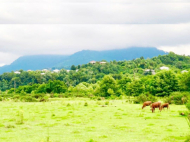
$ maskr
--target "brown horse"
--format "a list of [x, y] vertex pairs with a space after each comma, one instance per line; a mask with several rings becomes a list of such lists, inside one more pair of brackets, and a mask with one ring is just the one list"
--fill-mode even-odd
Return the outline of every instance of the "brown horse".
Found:
[[153, 102], [149, 101], [147, 101], [143, 103], [142, 109], [147, 106], [148, 106]]
[[169, 108], [169, 103], [165, 103], [161, 105], [161, 110], [165, 108], [169, 109], [167, 108]]
[[155, 110], [155, 108], [159, 108], [160, 112], [161, 110], [161, 102], [154, 102], [156, 103], [151, 103], [153, 104], [149, 107], [153, 108], [150, 110], [152, 110], [152, 114]]

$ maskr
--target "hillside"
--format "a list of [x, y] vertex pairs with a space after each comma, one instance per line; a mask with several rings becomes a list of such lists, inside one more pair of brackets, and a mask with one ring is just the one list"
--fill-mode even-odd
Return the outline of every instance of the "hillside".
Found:
[[23, 70], [36, 70], [46, 68], [50, 68], [56, 64], [62, 62], [66, 57], [67, 59], [67, 56], [59, 55], [33, 55], [29, 56], [23, 56], [14, 61], [12, 64], [4, 66], [0, 68], [0, 74], [4, 73], [5, 72], [9, 72], [18, 70], [22, 69]]
[[12, 64], [4, 66], [0, 68], [0, 74], [4, 73], [5, 72], [9, 72], [22, 69], [23, 70], [35, 70], [47, 68], [55, 68], [62, 69], [60, 68], [70, 69], [71, 65], [78, 65], [85, 64], [91, 61], [92, 60], [98, 61], [105, 60], [109, 61], [114, 60], [118, 61], [123, 60], [131, 60], [136, 58], [140, 58], [142, 55], [145, 59], [147, 58], [151, 58], [160, 55], [168, 54], [167, 53], [161, 50], [152, 47], [150, 48], [134, 47], [132, 48], [120, 49], [114, 50], [98, 51], [86, 50], [80, 51], [69, 56], [61, 55], [38, 55], [24, 56], [19, 58], [12, 63]]
[[[126, 61], [128, 60], [118, 61], [110, 61], [105, 64], [101, 64], [97, 62], [96, 64], [84, 64], [80, 66], [74, 66], [73, 70], [69, 72], [63, 69], [58, 73], [53, 73], [49, 71], [42, 75], [42, 71], [29, 71], [31, 72], [24, 71], [20, 71], [20, 74], [16, 74], [12, 72], [10, 73], [5, 73], [0, 76], [0, 90], [3, 91], [14, 87], [14, 80], [17, 79], [17, 86], [29, 85], [34, 84], [40, 84], [47, 83], [51, 80], [57, 80], [65, 82], [69, 86], [75, 86], [83, 82], [90, 83], [94, 84], [101, 80], [106, 75], [112, 75], [115, 80], [121, 80], [125, 76], [131, 78], [123, 81], [127, 82], [130, 80], [134, 80], [134, 78], [142, 79], [152, 73], [148, 72], [144, 72], [148, 69], [153, 69], [156, 74], [160, 72], [160, 67], [165, 66], [169, 67], [171, 73], [176, 73], [180, 80], [187, 81], [185, 76], [185, 80], [180, 77], [182, 71], [188, 72], [190, 68], [190, 57], [175, 54], [171, 51], [169, 54], [155, 57], [149, 59], [145, 59], [141, 57], [134, 60]], [[187, 83], [181, 88], [187, 90], [186, 87], [190, 85]], [[169, 75], [164, 75], [169, 82], [168, 78], [172, 77]], [[133, 75], [135, 70], [135, 76]], [[38, 87], [38, 85], [37, 85], [33, 87]], [[31, 91], [31, 87], [30, 89], [27, 91]]]

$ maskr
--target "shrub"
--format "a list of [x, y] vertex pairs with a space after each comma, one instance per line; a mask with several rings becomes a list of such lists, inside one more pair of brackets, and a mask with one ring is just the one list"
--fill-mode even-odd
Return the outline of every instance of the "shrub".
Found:
[[134, 99], [134, 103], [137, 104], [142, 103], [146, 101], [150, 101], [154, 102], [157, 101], [156, 97], [152, 95], [148, 94], [144, 95], [146, 94], [142, 94], [140, 95]]
[[13, 99], [19, 99], [21, 97], [19, 95], [15, 95], [14, 94]]
[[190, 142], [190, 135], [186, 137], [188, 138], [184, 141], [186, 142]]
[[179, 105], [186, 104], [188, 101], [188, 97], [190, 94], [190, 93], [186, 92], [173, 92], [173, 94], [172, 92], [170, 96], [165, 98], [164, 101], [168, 103]]
[[69, 104], [68, 102], [67, 107], [71, 106], [70, 102]]
[[45, 96], [41, 98], [38, 100], [41, 102], [48, 102], [49, 100], [49, 96]]
[[34, 99], [32, 96], [27, 96], [23, 97], [20, 99], [26, 102], [36, 102], [37, 101], [35, 97]]
[[105, 105], [109, 105], [109, 101], [107, 101], [106, 100]]
[[189, 111], [190, 109], [190, 102], [186, 103], [186, 107]]
[[59, 94], [58, 98], [59, 96], [59, 98], [63, 98], [63, 94]]
[[1, 96], [0, 99], [1, 102], [3, 100]]
[[100, 101], [101, 101], [101, 97], [98, 97], [97, 100]]
[[9, 124], [4, 127], [6, 128], [15, 128], [15, 126], [10, 124]]
[[38, 98], [42, 98], [46, 95], [42, 93], [38, 93], [36, 94], [32, 94], [32, 97], [38, 99]]
[[10, 94], [14, 93], [14, 88], [10, 88], [12, 89], [9, 89], [7, 93]]
[[88, 103], [86, 102], [85, 101], [84, 106], [88, 106]]

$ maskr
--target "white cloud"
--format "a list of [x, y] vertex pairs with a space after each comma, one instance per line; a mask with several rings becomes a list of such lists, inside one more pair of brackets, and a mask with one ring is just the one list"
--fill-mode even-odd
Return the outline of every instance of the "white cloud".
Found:
[[171, 50], [179, 54], [189, 54], [189, 48], [190, 42], [188, 37], [190, 37], [190, 1], [186, 0], [162, 0], [158, 1], [150, 0], [0, 0], [0, 56], [4, 58], [0, 58], [0, 64], [8, 64], [17, 58], [22, 55], [41, 54], [70, 54], [84, 49], [99, 50], [103, 50], [121, 48], [125, 48], [134, 46], [143, 47], [157, 47], [166, 51], [170, 51]]
[[113, 24], [105, 25], [97, 25], [91, 24], [89, 25], [0, 25], [0, 51], [15, 54], [25, 55], [28, 54], [70, 54], [83, 49], [102, 50], [108, 49], [123, 48], [134, 46], [145, 47], [152, 46], [150, 47], [173, 46], [186, 45], [190, 44], [189, 38], [190, 36], [190, 24], [154, 24], [138, 25], [140, 24], [132, 25], [119, 25]]
[[19, 57], [19, 55], [11, 54], [13, 53], [8, 53], [0, 52], [0, 58], [1, 56], [0, 61], [0, 67], [6, 64], [9, 64], [15, 60]]
[[0, 8], [0, 24], [169, 24], [186, 23], [190, 23], [190, 17], [189, 19], [190, 11], [190, 3], [119, 3], [121, 2], [116, 3], [112, 2], [106, 3], [102, 3], [98, 2], [94, 3], [62, 3], [50, 3], [46, 2], [42, 3], [28, 3], [1, 3]]
[[190, 55], [190, 43], [189, 45], [185, 45], [171, 46], [162, 46], [157, 48], [168, 52], [173, 52], [177, 54], [184, 55]]

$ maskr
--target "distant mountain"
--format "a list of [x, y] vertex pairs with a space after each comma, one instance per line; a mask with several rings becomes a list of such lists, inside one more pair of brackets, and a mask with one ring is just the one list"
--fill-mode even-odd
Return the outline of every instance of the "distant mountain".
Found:
[[150, 58], [155, 57], [155, 56], [167, 54], [167, 52], [160, 50], [156, 49], [158, 48], [150, 47], [133, 47], [129, 48], [112, 50], [98, 51], [86, 50], [80, 51], [72, 55], [67, 58], [62, 62], [54, 66], [56, 68], [70, 68], [71, 65], [78, 65], [85, 64], [93, 60], [98, 61], [104, 60], [109, 61], [114, 60], [118, 61], [123, 60], [130, 60], [138, 58], [140, 58], [142, 55], [145, 59]]
[[46, 68], [50, 68], [56, 64], [61, 62], [69, 56], [59, 55], [31, 55], [29, 56], [23, 56], [19, 58], [9, 65], [6, 65], [2, 67], [0, 67], [0, 74], [4, 73], [5, 72], [9, 72], [18, 70], [22, 69], [23, 70], [37, 70]]
[[105, 60], [109, 61], [114, 60], [118, 61], [121, 60], [131, 60], [136, 58], [140, 58], [142, 55], [145, 59], [147, 58], [151, 58], [160, 55], [168, 54], [167, 53], [163, 51], [153, 47], [146, 47], [148, 48], [142, 47], [132, 47], [130, 48], [123, 49], [109, 50], [101, 51], [83, 50], [68, 56], [62, 55], [36, 55], [24, 56], [19, 58], [12, 63], [12, 64], [1, 67], [0, 68], [0, 74], [4, 73], [5, 72], [9, 72], [18, 70], [22, 69], [23, 70], [37, 70], [47, 68], [56, 68], [60, 69], [61, 68], [70, 69], [71, 64], [72, 65], [78, 65], [85, 64], [93, 60], [98, 61]]

